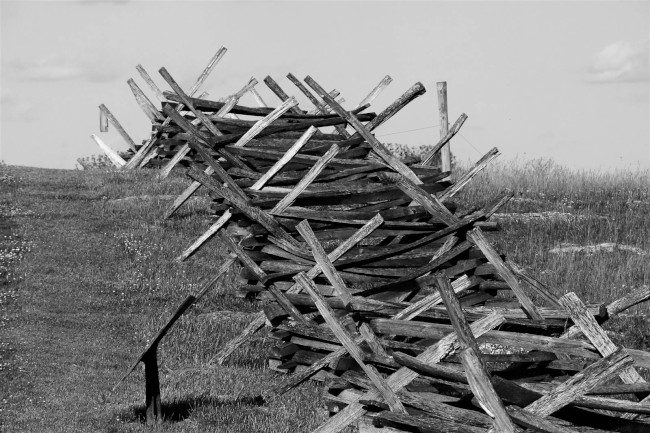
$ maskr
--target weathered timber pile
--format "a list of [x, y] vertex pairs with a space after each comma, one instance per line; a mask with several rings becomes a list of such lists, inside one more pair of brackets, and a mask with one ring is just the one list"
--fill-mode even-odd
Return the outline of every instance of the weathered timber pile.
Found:
[[[457, 133], [466, 116], [462, 117], [421, 160], [398, 160], [371, 132], [425, 90], [419, 82], [379, 114], [365, 113], [367, 102], [348, 112], [310, 76], [298, 87], [312, 98], [320, 114], [308, 114], [282, 91], [282, 104], [274, 109], [231, 105], [228, 112], [244, 116], [258, 116], [259, 120], [226, 119], [222, 111], [229, 103], [191, 97], [180, 88], [163, 68], [160, 72], [174, 90], [163, 94], [167, 102], [158, 113], [165, 120], [154, 122], [155, 136], [177, 141], [172, 152], [189, 158], [191, 185], [165, 212], [168, 218], [199, 188], [208, 189], [217, 221], [177, 258], [185, 261], [213, 235], [232, 253], [197, 295], [188, 297], [128, 372], [143, 361], [147, 375], [147, 416], [154, 419], [160, 412], [156, 350], [165, 333], [190, 305], [199, 300], [236, 261], [241, 262], [240, 287], [234, 295], [265, 301], [265, 307], [246, 328], [215, 355], [214, 362], [222, 363], [266, 323], [277, 342], [268, 356], [270, 369], [289, 374], [281, 387], [265, 392], [265, 399], [278, 398], [307, 379], [322, 380], [332, 418], [315, 431], [336, 432], [354, 424], [363, 431], [502, 432], [647, 431], [650, 387], [639, 372], [650, 367], [650, 353], [617, 346], [600, 326], [605, 320], [649, 298], [650, 288], [644, 288], [609, 304], [586, 305], [572, 292], [559, 298], [495, 249], [484, 232], [498, 229], [489, 218], [510, 199], [511, 193], [496, 194], [485, 208], [462, 211], [452, 202], [453, 196], [499, 153], [495, 148], [455, 182], [448, 181], [448, 173], [430, 165], [435, 154]], [[334, 133], [318, 129], [334, 126]]]

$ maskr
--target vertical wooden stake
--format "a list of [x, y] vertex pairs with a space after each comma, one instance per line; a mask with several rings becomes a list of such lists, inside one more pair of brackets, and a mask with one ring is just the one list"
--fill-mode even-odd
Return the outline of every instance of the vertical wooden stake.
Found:
[[102, 110], [100, 110], [100, 122], [99, 120], [100, 126], [100, 132], [107, 132], [109, 127], [108, 120], [108, 118], [107, 118]]
[[[448, 115], [447, 92], [447, 82], [438, 82], [437, 85], [438, 103], [440, 130], [440, 138], [444, 138], [448, 133], [449, 128]], [[447, 171], [451, 171], [451, 155], [449, 143], [446, 143], [441, 150], [441, 168], [443, 172]]]
[[146, 424], [151, 425], [162, 421], [161, 405], [160, 390], [159, 375], [157, 361], [157, 347], [153, 346], [142, 359], [145, 365], [146, 395], [145, 403], [146, 409]]

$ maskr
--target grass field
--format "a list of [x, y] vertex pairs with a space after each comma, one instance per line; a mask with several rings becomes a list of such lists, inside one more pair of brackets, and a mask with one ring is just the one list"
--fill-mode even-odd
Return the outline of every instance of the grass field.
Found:
[[[171, 199], [188, 183], [180, 173], [163, 182], [157, 182], [153, 171], [119, 172], [105, 170], [69, 171], [0, 166], [0, 424], [5, 432], [114, 432], [151, 431], [142, 422], [144, 380], [141, 366], [113, 392], [112, 387], [186, 295], [196, 293], [201, 283], [215, 270], [226, 251], [214, 239], [186, 262], [178, 265], [173, 259], [208, 226], [207, 198], [193, 200], [167, 222], [160, 217]], [[559, 294], [574, 290], [586, 301], [609, 301], [650, 281], [650, 180], [648, 171], [608, 173], [579, 173], [566, 170], [546, 160], [491, 166], [456, 198], [462, 207], [479, 206], [507, 187], [517, 191], [515, 199], [497, 215], [503, 230], [493, 237], [497, 247]], [[155, 431], [282, 432], [310, 431], [328, 417], [317, 386], [307, 383], [276, 401], [262, 403], [254, 397], [287, 378], [265, 368], [265, 350], [272, 344], [262, 332], [221, 367], [209, 362], [219, 346], [238, 333], [260, 306], [231, 296], [236, 283], [234, 269], [175, 325], [159, 349], [163, 405], [166, 419]], [[614, 340], [639, 349], [650, 347], [650, 326], [647, 305], [641, 305], [607, 325]], [[593, 253], [552, 253], [551, 249], [566, 244], [581, 246], [615, 242], [619, 247]]]

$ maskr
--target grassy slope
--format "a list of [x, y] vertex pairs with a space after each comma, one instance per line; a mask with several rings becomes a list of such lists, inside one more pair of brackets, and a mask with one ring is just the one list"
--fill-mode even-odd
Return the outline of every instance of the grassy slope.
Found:
[[[138, 417], [144, 398], [143, 372], [141, 367], [113, 393], [112, 386], [185, 296], [194, 292], [216, 267], [224, 251], [213, 240], [185, 264], [177, 264], [172, 259], [208, 225], [205, 202], [194, 201], [169, 222], [159, 218], [169, 199], [113, 200], [133, 196], [177, 195], [186, 183], [181, 177], [157, 183], [151, 173], [80, 172], [0, 167], [17, 181], [0, 183], [5, 203], [0, 209], [3, 215], [11, 215], [12, 226], [0, 223], [0, 230], [12, 230], [10, 243], [26, 256], [8, 260], [11, 268], [0, 290], [0, 381], [2, 388], [0, 419], [4, 431], [146, 431]], [[582, 216], [574, 219], [543, 219], [524, 223], [506, 219], [497, 244], [560, 294], [573, 290], [589, 301], [614, 299], [633, 287], [650, 283], [650, 265], [647, 257], [623, 252], [562, 256], [552, 255], [547, 250], [565, 241], [579, 244], [620, 241], [649, 251], [649, 183], [647, 173], [602, 176], [567, 173], [551, 164], [539, 163], [518, 167], [492, 167], [457, 198], [462, 203], [483, 203], [504, 187], [516, 187], [524, 193], [503, 212], [560, 211]], [[163, 402], [167, 416], [174, 421], [163, 424], [159, 431], [281, 432], [309, 431], [327, 416], [316, 386], [309, 384], [268, 405], [258, 405], [252, 398], [285, 378], [264, 369], [264, 351], [270, 342], [262, 335], [236, 353], [226, 366], [216, 367], [208, 363], [216, 348], [236, 334], [259, 307], [229, 296], [235, 276], [229, 275], [178, 323], [159, 348]], [[616, 338], [634, 347], [645, 348], [650, 330], [646, 318], [631, 315], [610, 325]], [[646, 305], [632, 312], [648, 312]]]
[[[24, 210], [12, 219], [32, 250], [24, 260], [15, 263], [14, 274], [23, 275], [18, 282], [3, 286], [2, 291], [19, 293], [11, 305], [2, 305], [2, 316], [7, 319], [2, 329], [3, 364], [9, 364], [1, 370], [3, 431], [146, 431], [138, 419], [144, 397], [143, 371], [141, 367], [113, 393], [109, 391], [152, 336], [186, 295], [193, 293], [219, 261], [222, 253], [213, 243], [187, 264], [176, 264], [172, 259], [206, 224], [207, 215], [197, 201], [180, 214], [187, 216], [166, 224], [159, 217], [168, 201], [144, 199], [115, 202], [111, 199], [130, 196], [178, 194], [184, 182], [154, 182], [150, 173], [115, 173], [7, 168], [14, 176], [22, 178], [16, 186], [2, 185], [16, 209]], [[184, 317], [166, 338], [160, 348], [162, 394], [167, 416], [179, 421], [166, 423], [160, 431], [204, 431], [207, 427], [226, 432], [238, 432], [244, 424], [249, 432], [308, 431], [326, 417], [314, 385], [309, 385], [278, 402], [262, 407], [251, 399], [283, 378], [263, 368], [265, 339], [261, 338], [235, 354], [227, 365], [213, 368], [207, 364], [216, 346], [234, 336], [258, 307], [229, 296], [233, 278], [231, 274]]]

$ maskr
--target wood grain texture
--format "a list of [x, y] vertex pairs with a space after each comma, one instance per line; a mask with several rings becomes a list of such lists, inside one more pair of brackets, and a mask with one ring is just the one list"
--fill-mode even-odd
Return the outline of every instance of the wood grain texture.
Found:
[[323, 318], [342, 344], [363, 370], [385, 400], [393, 412], [406, 413], [406, 412], [400, 400], [390, 386], [374, 367], [364, 362], [363, 357], [363, 351], [354, 340], [353, 336], [340, 324], [333, 311], [318, 292], [312, 280], [307, 277], [304, 273], [300, 273], [294, 278], [312, 298]]
[[334, 286], [336, 293], [342, 300], [345, 308], [347, 308], [352, 300], [352, 296], [350, 291], [337, 271], [320, 243], [317, 239], [307, 220], [304, 220], [296, 226], [297, 230], [309, 246], [316, 262], [329, 281]]
[[625, 350], [621, 348], [610, 355], [592, 364], [566, 381], [556, 387], [553, 391], [532, 403], [524, 408], [525, 410], [540, 416], [548, 416], [572, 402], [576, 397], [581, 396], [599, 384], [608, 380], [617, 375], [621, 370], [630, 366], [633, 364], [633, 360]]
[[508, 284], [524, 309], [531, 319], [541, 321], [545, 321], [537, 309], [537, 308], [523, 290], [518, 281], [511, 271], [503, 261], [499, 255], [490, 244], [480, 228], [475, 228], [466, 234], [475, 245], [479, 247], [491, 264], [495, 266], [499, 274]]
[[452, 197], [462, 189], [466, 185], [482, 170], [493, 160], [501, 154], [496, 147], [486, 153], [472, 168], [472, 169], [465, 173], [451, 186], [439, 196], [440, 201], [444, 202]]
[[[272, 77], [268, 76], [264, 78], [264, 82], [275, 95], [283, 102], [284, 102], [290, 99], [289, 97], [279, 85]], [[296, 103], [296, 105], [291, 106], [290, 110], [294, 113], [298, 114], [302, 114], [302, 111], [298, 108]]]
[[[440, 129], [440, 138], [445, 138], [449, 131], [448, 110], [447, 87], [447, 82], [437, 82], [436, 84], [438, 100], [439, 121]], [[441, 165], [443, 173], [451, 171], [451, 154], [449, 141], [441, 147]]]
[[[569, 313], [574, 322], [604, 358], [611, 355], [619, 349], [611, 340], [607, 334], [601, 327], [575, 293], [569, 292], [562, 297], [559, 301]], [[618, 374], [622, 381], [626, 384], [644, 383], [645, 381], [633, 366], [626, 369], [622, 369]], [[631, 413], [627, 413], [621, 415], [628, 419], [632, 419], [636, 416]], [[641, 401], [647, 405], [650, 401], [650, 395]]]
[[392, 168], [397, 172], [403, 175], [416, 184], [421, 184], [422, 182], [413, 171], [391, 153], [384, 145], [379, 142], [361, 122], [349, 112], [345, 111], [336, 101], [328, 95], [321, 86], [309, 76], [305, 78], [305, 82], [316, 91], [319, 95], [337, 114], [345, 119], [372, 147], [375, 152]]
[[363, 106], [367, 104], [371, 104], [392, 81], [392, 78], [387, 74], [371, 91], [368, 95], [357, 104], [356, 108]]
[[146, 83], [154, 93], [159, 101], [164, 103], [166, 100], [161, 90], [155, 83], [151, 77], [141, 64], [136, 65], [136, 69]]
[[460, 129], [468, 117], [465, 113], [462, 113], [456, 121], [449, 130], [446, 135], [439, 140], [431, 149], [422, 155], [421, 160], [421, 164], [426, 166], [431, 165], [435, 156], [440, 150], [443, 146], [447, 145], [450, 141], [460, 130]]
[[495, 426], [498, 432], [515, 432], [515, 427], [509, 417], [501, 400], [492, 386], [487, 369], [480, 357], [480, 350], [462, 310], [460, 304], [448, 279], [444, 274], [436, 274], [438, 289], [449, 315], [450, 320], [456, 333], [460, 348], [459, 356], [466, 373], [468, 383], [480, 405], [489, 416], [494, 418]]
[[265, 228], [271, 234], [279, 238], [284, 240], [295, 249], [302, 250], [303, 248], [296, 240], [287, 233], [273, 217], [266, 212], [256, 207], [251, 206], [232, 191], [220, 185], [212, 178], [193, 166], [188, 172], [189, 177], [200, 182], [219, 196], [224, 198], [252, 220], [257, 222]]
[[259, 190], [283, 168], [302, 148], [310, 139], [316, 133], [317, 129], [313, 126], [308, 129], [305, 132], [285, 153], [282, 157], [255, 182], [250, 188], [253, 190]]
[[[365, 414], [366, 412], [361, 403], [352, 403], [332, 417], [317, 429], [313, 432], [322, 433], [330, 433], [339, 432]], [[458, 344], [456, 334], [452, 333], [440, 340], [439, 342], [428, 348], [416, 358], [420, 361], [429, 364], [440, 362], [445, 357], [459, 348]], [[388, 378], [388, 384], [396, 392], [403, 388], [413, 381], [419, 375], [408, 368], [403, 367], [398, 370]], [[473, 323], [470, 327], [475, 338], [490, 330], [500, 325], [504, 321], [503, 317], [495, 314], [479, 321]], [[357, 400], [378, 398], [379, 394], [375, 392], [371, 391], [366, 393]]]
[[293, 189], [274, 206], [270, 213], [277, 215], [281, 215], [284, 210], [292, 204], [295, 200], [316, 178], [323, 170], [328, 163], [337, 155], [340, 149], [338, 145], [333, 144], [330, 148], [309, 170]]
[[161, 75], [179, 97], [183, 103], [201, 122], [214, 136], [223, 136], [223, 134], [202, 111], [197, 109], [192, 103], [189, 97], [182, 89], [167, 70], [163, 67], [158, 71]]
[[[608, 318], [613, 317], [630, 308], [640, 303], [650, 299], [650, 286], [646, 285], [614, 301], [607, 305]], [[578, 338], [581, 334], [581, 330], [577, 325], [573, 325], [564, 333], [559, 338]]]
[[419, 186], [411, 182], [408, 178], [401, 176], [396, 185], [406, 194], [422, 206], [435, 218], [446, 223], [449, 226], [458, 223], [459, 219], [452, 214], [434, 195], [428, 193]]
[[131, 77], [127, 82], [138, 104], [144, 113], [149, 119], [152, 123], [157, 121], [164, 122], [164, 117], [149, 99]]
[[234, 145], [236, 147], [242, 147], [249, 143], [256, 136], [268, 126], [280, 117], [287, 111], [297, 106], [297, 100], [292, 97], [285, 101], [265, 117], [254, 124]]
[[[257, 314], [245, 329], [236, 337], [225, 345], [220, 350], [211, 361], [221, 364], [240, 346], [244, 343], [265, 324], [265, 316], [263, 312]], [[374, 230], [383, 223], [383, 218], [378, 214], [352, 236], [343, 242], [328, 255], [329, 260], [333, 262], [337, 260], [359, 242], [368, 236]], [[313, 279], [321, 273], [320, 265], [316, 265], [305, 274], [309, 277]], [[299, 293], [301, 285], [295, 283], [285, 292], [289, 294]], [[304, 380], [314, 374], [312, 373], [306, 376]]]

